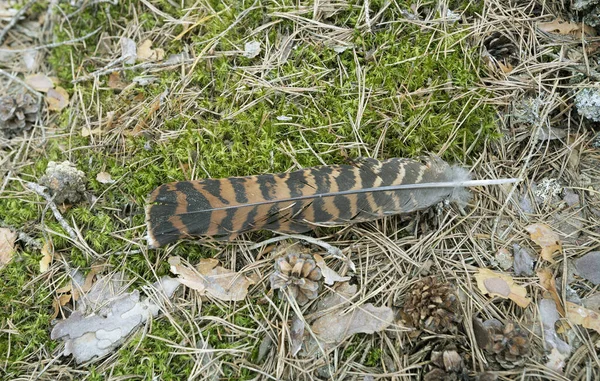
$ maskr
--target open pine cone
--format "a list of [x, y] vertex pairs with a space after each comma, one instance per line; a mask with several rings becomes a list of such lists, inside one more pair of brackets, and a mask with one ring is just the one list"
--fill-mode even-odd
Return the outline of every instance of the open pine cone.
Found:
[[6, 96], [0, 97], [0, 134], [5, 136], [5, 138], [10, 139], [22, 133], [31, 129], [36, 117], [39, 108], [37, 103], [33, 97], [25, 93], [15, 97], [11, 96]]
[[462, 322], [462, 315], [459, 301], [451, 284], [438, 282], [435, 277], [427, 277], [420, 280], [413, 285], [408, 295], [403, 307], [403, 314], [408, 323], [416, 327], [438, 333], [455, 333], [457, 330], [457, 323]]
[[319, 282], [322, 276], [321, 270], [317, 265], [312, 255], [291, 252], [277, 259], [275, 263], [275, 270], [270, 279], [272, 289], [287, 289], [292, 297], [294, 297], [299, 305], [304, 305], [310, 300], [314, 299], [318, 296]]
[[433, 350], [431, 354], [431, 364], [433, 369], [426, 374], [423, 379], [425, 381], [457, 381], [468, 380], [468, 372], [465, 367], [463, 359], [454, 346], [449, 346], [444, 349]]
[[[485, 349], [487, 359], [491, 367], [498, 369], [513, 369], [517, 367], [522, 367], [526, 361], [530, 353], [530, 343], [526, 332], [517, 327], [514, 323], [510, 322], [505, 325], [494, 319], [490, 319], [483, 323], [475, 324], [485, 329], [487, 334], [486, 336], [477, 340], [478, 344]], [[474, 327], [480, 332], [481, 328]]]
[[506, 63], [510, 63], [514, 65], [518, 63], [518, 59], [517, 54], [518, 48], [510, 39], [499, 32], [494, 32], [484, 40], [484, 45], [488, 53], [498, 61], [503, 61]]

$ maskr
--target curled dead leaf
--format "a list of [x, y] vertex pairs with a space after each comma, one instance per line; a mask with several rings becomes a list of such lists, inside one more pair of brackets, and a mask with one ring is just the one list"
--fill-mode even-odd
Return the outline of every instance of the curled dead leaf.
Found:
[[7, 228], [0, 228], [0, 270], [7, 264], [11, 261], [14, 251], [14, 247], [17, 236], [16, 233]]
[[46, 100], [48, 103], [48, 109], [54, 111], [60, 111], [68, 105], [69, 101], [69, 95], [65, 89], [59, 86], [54, 89], [49, 89], [47, 93]]
[[349, 280], [352, 278], [345, 276], [341, 276], [334, 270], [327, 266], [324, 260], [321, 255], [315, 254], [313, 256], [317, 265], [321, 270], [324, 280], [325, 284], [332, 285], [336, 282], [344, 282]]
[[46, 241], [43, 246], [41, 250], [41, 252], [43, 256], [39, 263], [40, 267], [40, 273], [44, 273], [48, 270], [53, 258], [53, 246], [51, 242], [50, 241]]
[[54, 84], [50, 77], [40, 73], [31, 75], [25, 77], [25, 83], [27, 84], [35, 90], [46, 93], [50, 89], [54, 88]]
[[526, 289], [522, 286], [515, 284], [513, 278], [508, 275], [495, 272], [485, 268], [481, 268], [475, 276], [478, 287], [483, 294], [487, 294], [491, 296], [497, 296], [510, 299], [521, 307], [525, 308], [530, 304], [531, 299], [526, 297], [527, 293]]
[[600, 333], [600, 314], [592, 310], [588, 309], [584, 307], [568, 301], [565, 303], [566, 309], [566, 316], [568, 320], [572, 323], [580, 325], [585, 328], [592, 329]]
[[104, 184], [111, 184], [115, 182], [115, 180], [113, 180], [110, 174], [106, 172], [99, 172], [96, 177], [96, 180], [101, 183]]
[[549, 226], [541, 223], [537, 223], [526, 226], [525, 230], [529, 232], [531, 240], [532, 240], [542, 248], [541, 253], [541, 257], [551, 263], [555, 263], [553, 256], [556, 252], [562, 252], [562, 244], [557, 233], [552, 230]]
[[542, 23], [538, 24], [538, 28], [544, 32], [561, 34], [562, 35], [569, 35], [579, 39], [584, 35], [590, 36], [594, 36], [597, 34], [594, 28], [589, 26], [582, 23], [578, 23], [570, 22], [564, 20], [560, 18], [558, 18], [550, 22]]
[[555, 303], [558, 310], [563, 317], [565, 314], [564, 308], [562, 306], [561, 299], [557, 290], [554, 276], [549, 268], [543, 268], [536, 272], [540, 280], [540, 285], [548, 292]]
[[164, 57], [164, 50], [160, 48], [152, 49], [152, 41], [147, 39], [142, 42], [137, 48], [137, 57], [138, 61], [161, 61]]
[[178, 280], [183, 284], [193, 289], [198, 291], [203, 295], [226, 301], [239, 301], [244, 299], [247, 295], [249, 286], [255, 283], [253, 279], [216, 265], [218, 261], [214, 259], [201, 260], [196, 269], [189, 267], [182, 263], [180, 257], [175, 256], [168, 259], [172, 273], [179, 275]]

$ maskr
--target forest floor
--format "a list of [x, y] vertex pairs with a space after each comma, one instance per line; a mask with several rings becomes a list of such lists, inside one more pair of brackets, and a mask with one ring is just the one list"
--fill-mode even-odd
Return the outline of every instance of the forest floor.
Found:
[[[269, 0], [9, 1], [0, 3], [0, 333], [0, 379], [5, 380], [405, 380], [600, 380], [600, 130], [600, 40], [591, 18], [598, 6], [580, 1], [566, 7], [562, 1], [477, 1], [325, 0], [313, 1]], [[471, 171], [473, 179], [520, 179], [518, 183], [470, 188], [472, 198], [463, 209], [446, 203], [418, 213], [340, 227], [319, 228], [302, 239], [262, 231], [242, 235], [232, 242], [185, 240], [156, 249], [148, 248], [144, 209], [151, 190], [170, 181], [277, 173], [348, 162], [348, 158], [415, 158], [432, 154]], [[279, 258], [296, 251], [309, 254], [323, 274], [314, 298], [304, 305], [287, 291], [273, 290], [272, 274], [285, 272]]]

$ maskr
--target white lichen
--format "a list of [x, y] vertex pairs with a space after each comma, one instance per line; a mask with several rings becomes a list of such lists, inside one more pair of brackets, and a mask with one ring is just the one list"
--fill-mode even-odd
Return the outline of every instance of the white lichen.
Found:
[[593, 121], [600, 122], [600, 88], [586, 88], [577, 94], [575, 100], [575, 104], [577, 108], [579, 114], [584, 117]]

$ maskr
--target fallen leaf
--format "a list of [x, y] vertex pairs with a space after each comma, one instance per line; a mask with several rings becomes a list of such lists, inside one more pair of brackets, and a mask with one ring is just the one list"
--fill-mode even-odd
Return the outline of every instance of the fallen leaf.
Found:
[[515, 275], [520, 276], [530, 276], [534, 274], [533, 268], [534, 266], [534, 260], [527, 250], [523, 248], [517, 244], [513, 244], [513, 250], [514, 262], [513, 266]]
[[121, 49], [121, 56], [124, 60], [124, 63], [130, 65], [135, 64], [136, 58], [137, 57], [136, 50], [136, 45], [134, 41], [130, 39], [125, 37], [121, 37], [120, 41]]
[[[152, 316], [157, 316], [160, 308], [149, 296], [140, 300], [139, 289], [129, 293], [116, 294], [108, 285], [114, 283], [114, 275], [103, 278], [102, 286], [91, 288], [97, 294], [88, 299], [93, 299], [97, 296], [102, 296], [92, 305], [80, 304], [78, 310], [74, 312], [67, 318], [57, 323], [52, 330], [51, 335], [52, 340], [61, 339], [66, 342], [62, 355], [73, 355], [77, 363], [81, 363], [94, 359], [103, 357], [119, 347], [125, 340], [132, 333]], [[152, 286], [167, 297], [172, 295], [180, 283], [173, 278], [163, 277]], [[123, 280], [122, 276], [116, 276], [117, 283]], [[87, 312], [90, 307], [99, 311]], [[84, 300], [89, 298], [86, 294]]]
[[52, 315], [52, 319], [54, 319], [58, 316], [60, 312], [60, 308], [68, 303], [71, 299], [72, 295], [70, 294], [62, 294], [53, 299], [53, 304], [54, 311]]
[[513, 279], [508, 275], [494, 272], [485, 268], [480, 268], [478, 272], [475, 276], [478, 287], [483, 294], [488, 294], [491, 296], [497, 296], [510, 299], [518, 305], [524, 308], [528, 306], [531, 301], [532, 300], [526, 297], [527, 292], [525, 287], [515, 284]]
[[564, 367], [566, 363], [566, 356], [561, 353], [556, 348], [552, 348], [551, 352], [548, 355], [548, 360], [545, 366], [557, 372], [562, 373]]
[[572, 323], [580, 325], [585, 328], [592, 329], [600, 333], [600, 315], [596, 312], [571, 302], [565, 302], [566, 310], [566, 316], [568, 320]]
[[25, 77], [25, 83], [32, 87], [34, 90], [46, 93], [50, 89], [54, 88], [54, 84], [52, 80], [47, 76], [43, 74], [40, 73], [31, 75]]
[[294, 313], [291, 324], [290, 333], [290, 353], [294, 358], [301, 349], [303, 342], [304, 338], [305, 326], [305, 320]]
[[164, 50], [160, 48], [152, 49], [152, 41], [147, 39], [142, 42], [137, 48], [137, 57], [138, 61], [146, 62], [147, 61], [161, 61], [164, 57]]
[[253, 58], [260, 54], [261, 49], [260, 46], [260, 42], [256, 41], [251, 41], [246, 43], [245, 44], [244, 51], [243, 55], [248, 58]]
[[109, 88], [114, 89], [120, 90], [124, 89], [127, 85], [127, 83], [123, 81], [122, 82], [121, 76], [119, 72], [113, 72], [109, 75], [107, 84]]
[[575, 266], [580, 276], [591, 282], [595, 285], [600, 284], [600, 251], [592, 251], [580, 258], [575, 261]]
[[7, 228], [0, 228], [0, 270], [7, 264], [11, 261], [14, 251], [14, 247], [16, 239], [16, 233]]
[[556, 287], [556, 282], [552, 273], [549, 268], [544, 268], [537, 271], [537, 274], [540, 280], [540, 285], [548, 292], [555, 303], [557, 308], [562, 316], [566, 315], [564, 309], [562, 306], [561, 299]]
[[498, 65], [503, 73], [507, 74], [513, 71], [514, 68], [512, 64], [508, 63], [505, 63], [501, 61], [498, 61]]
[[319, 318], [311, 324], [311, 328], [314, 333], [325, 346], [329, 346], [334, 345], [357, 333], [365, 333], [370, 334], [384, 330], [394, 321], [394, 314], [391, 308], [383, 306], [377, 307], [370, 303], [361, 306], [352, 308], [347, 312], [343, 309], [337, 309]]
[[181, 258], [176, 256], [169, 258], [172, 273], [179, 275], [178, 280], [183, 284], [191, 288], [200, 292], [200, 294], [226, 301], [239, 301], [244, 299], [247, 295], [249, 286], [255, 283], [253, 280], [243, 275], [221, 267], [216, 267], [215, 259], [203, 260], [202, 259], [196, 270], [181, 263]]
[[82, 126], [82, 131], [81, 133], [82, 137], [87, 137], [93, 135], [101, 135], [102, 133], [102, 129], [100, 128], [91, 129], [85, 126], [83, 128]]
[[555, 252], [562, 252], [562, 244], [558, 235], [549, 226], [539, 223], [535, 223], [524, 228], [530, 233], [530, 238], [537, 244], [542, 247], [541, 253], [541, 257], [551, 263], [555, 263], [553, 256]]
[[54, 89], [49, 89], [47, 93], [46, 100], [48, 103], [48, 109], [54, 111], [60, 111], [68, 105], [69, 101], [69, 95], [65, 89], [59, 86]]
[[40, 273], [44, 273], [48, 270], [53, 258], [52, 253], [53, 255], [53, 246], [51, 242], [50, 241], [46, 241], [43, 246], [40, 252], [44, 255], [43, 256], [39, 263], [40, 269]]
[[352, 278], [345, 276], [341, 276], [335, 271], [327, 266], [323, 258], [319, 254], [314, 254], [313, 256], [317, 265], [321, 270], [324, 280], [325, 284], [332, 285], [336, 282], [344, 282], [349, 280]]
[[564, 35], [570, 35], [580, 39], [583, 34], [590, 36], [595, 36], [596, 34], [595, 29], [587, 25], [580, 23], [568, 22], [559, 18], [556, 19], [556, 20], [549, 22], [537, 24], [539, 29], [545, 32], [552, 33], [556, 33]]
[[110, 174], [106, 172], [99, 172], [96, 177], [96, 180], [101, 183], [104, 184], [110, 184], [115, 183], [115, 180], [113, 180]]

